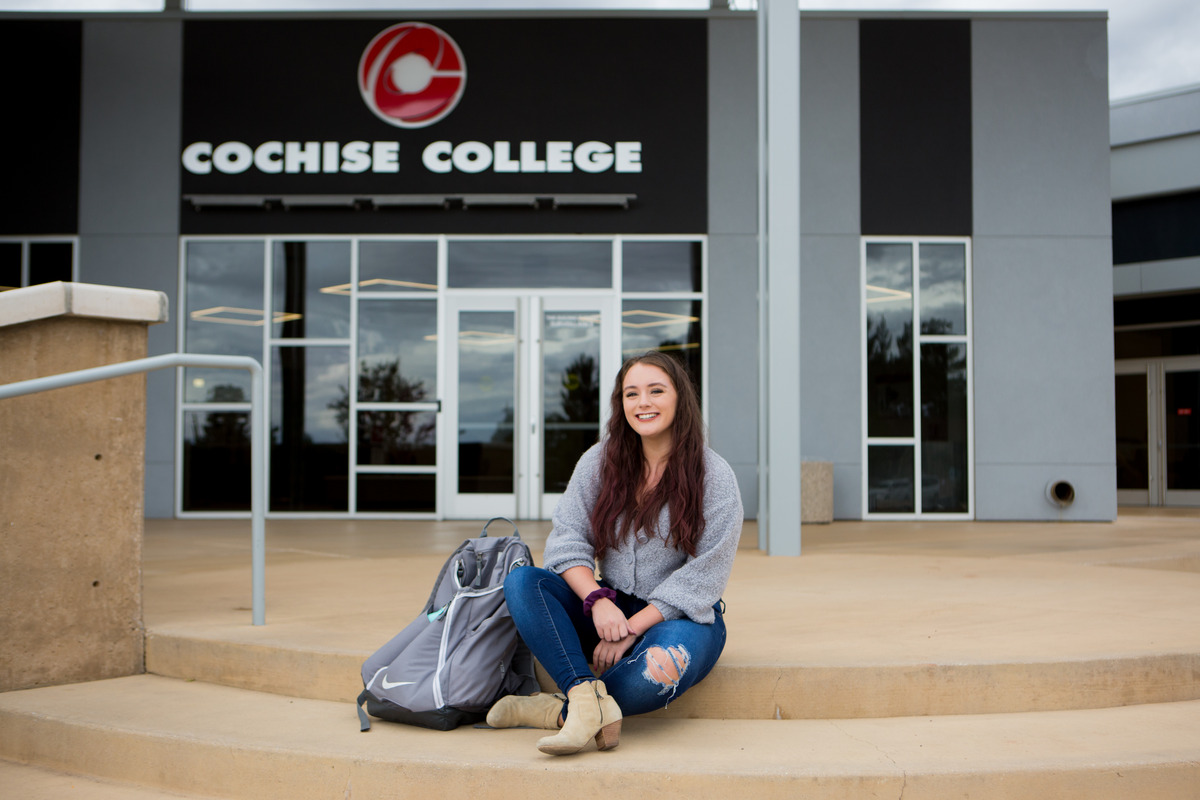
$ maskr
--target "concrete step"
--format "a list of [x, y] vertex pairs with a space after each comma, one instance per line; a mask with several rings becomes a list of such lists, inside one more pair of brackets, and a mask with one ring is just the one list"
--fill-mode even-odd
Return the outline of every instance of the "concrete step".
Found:
[[[653, 717], [671, 718], [746, 719], [831, 719], [1025, 712], [1097, 708], [1200, 699], [1200, 653], [1167, 653], [1145, 655], [1027, 661], [1018, 663], [756, 664], [734, 657], [723, 659], [702, 683]], [[287, 630], [268, 627], [223, 629], [204, 635], [187, 631], [151, 630], [147, 634], [146, 671], [157, 675], [319, 700], [352, 702], [362, 689], [360, 667], [371, 651], [338, 651], [306, 648], [288, 640]], [[538, 676], [546, 691], [558, 691], [541, 669]]]
[[619, 749], [599, 754], [591, 746], [575, 757], [545, 757], [534, 748], [541, 731], [462, 728], [448, 733], [378, 722], [370, 733], [360, 734], [351, 704], [295, 698], [148, 675], [90, 683], [25, 690], [0, 695], [0, 758], [166, 792], [260, 800], [466, 796], [476, 798], [561, 797], [565, 787], [580, 797], [639, 790], [691, 797], [938, 798], [963, 796], [1149, 800], [1200, 797], [1200, 701], [1055, 712], [843, 720], [745, 720], [633, 718], [625, 722]]
[[[1075, 550], [1071, 557], [1102, 563], [1076, 563], [1058, 559], [818, 552], [798, 559], [775, 559], [756, 551], [740, 551], [726, 595], [729, 642], [714, 672], [662, 716], [727, 719], [834, 719], [1066, 710], [1200, 699], [1200, 575], [1188, 571], [1115, 567], [1119, 550]], [[268, 572], [266, 626], [250, 626], [248, 570], [210, 540], [193, 541], [176, 562], [154, 561], [146, 571], [147, 670], [161, 675], [326, 700], [350, 700], [361, 690], [361, 662], [416, 616], [445, 557], [424, 552], [386, 558], [384, 542], [352, 557], [303, 538], [278, 536]], [[1126, 547], [1137, 563], [1185, 551], [1178, 542]], [[964, 551], [975, 544], [965, 539], [954, 544]]]
[[68, 797], [77, 800], [215, 800], [212, 796], [175, 792], [133, 785], [128, 783], [102, 779], [8, 761], [0, 759], [0, 784], [5, 798], [19, 798], [23, 800], [61, 800]]

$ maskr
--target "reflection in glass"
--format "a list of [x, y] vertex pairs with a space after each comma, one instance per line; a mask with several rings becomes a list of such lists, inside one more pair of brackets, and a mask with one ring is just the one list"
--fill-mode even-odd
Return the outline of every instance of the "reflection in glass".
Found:
[[183, 421], [183, 486], [182, 511], [216, 511], [249, 510], [251, 503], [251, 483], [250, 422], [249, 413], [185, 411]]
[[359, 244], [359, 292], [402, 291], [406, 292], [437, 291], [437, 242], [431, 241], [364, 241]]
[[387, 474], [369, 473], [356, 475], [357, 510], [361, 512], [405, 512], [412, 513], [436, 511], [436, 476], [432, 474]]
[[358, 317], [358, 400], [362, 402], [418, 402], [435, 399], [437, 395], [437, 300], [388, 300], [376, 299], [360, 301]]
[[622, 308], [622, 359], [653, 350], [659, 350], [675, 357], [682, 362], [690, 373], [698, 395], [702, 384], [701, 363], [701, 302], [697, 300], [672, 300], [668, 301], [624, 300]]
[[358, 436], [357, 463], [363, 465], [436, 466], [436, 411], [358, 411]]
[[18, 242], [0, 242], [0, 291], [22, 287], [22, 244]]
[[1121, 490], [1136, 490], [1149, 491], [1149, 436], [1147, 390], [1147, 379], [1145, 374], [1123, 374], [1116, 376], [1115, 393], [1117, 488]]
[[649, 241], [625, 241], [622, 246], [622, 289], [626, 292], [701, 292], [701, 246], [699, 242], [679, 241], [654, 242]]
[[967, 355], [965, 344], [922, 344], [921, 351], [921, 441], [922, 511], [928, 513], [966, 513], [968, 509]]
[[1200, 371], [1170, 371], [1164, 373], [1165, 441], [1166, 449], [1166, 489], [1171, 490], [1200, 490], [1200, 422], [1197, 418], [1200, 413]]
[[927, 335], [963, 335], [966, 331], [966, 250], [964, 244], [921, 244], [920, 249], [920, 279], [921, 333]]
[[31, 242], [29, 246], [28, 286], [57, 281], [69, 282], [73, 280], [72, 274], [73, 246], [72, 242]]
[[350, 300], [344, 289], [350, 282], [350, 244], [344, 241], [286, 241], [275, 243], [273, 249], [272, 302], [273, 318], [272, 337], [277, 338], [349, 338]]
[[600, 335], [600, 314], [594, 311], [549, 311], [544, 314], [543, 335], [543, 368], [544, 492], [559, 493], [564, 492], [578, 458], [599, 439], [601, 390], [599, 384]]
[[556, 241], [471, 240], [448, 242], [448, 286], [455, 288], [607, 288], [612, 287], [612, 244], [608, 241]]
[[271, 348], [271, 461], [270, 465], [271, 509], [277, 511], [346, 511], [348, 507], [348, 433], [345, 412], [340, 413], [347, 395], [349, 378], [349, 352], [347, 347], [287, 347]]
[[873, 445], [868, 447], [868, 513], [915, 513], [914, 484], [914, 448], [910, 446], [879, 446]]
[[460, 313], [458, 335], [458, 460], [459, 464], [458, 489], [459, 493], [495, 493], [510, 494], [514, 492], [514, 430], [516, 345], [515, 314], [509, 311], [491, 312], [465, 312]]
[[913, 352], [912, 246], [908, 244], [868, 243], [866, 247], [867, 407], [868, 437], [912, 437], [914, 432], [913, 395], [914, 388]]
[[[236, 241], [192, 241], [187, 243], [184, 275], [186, 303], [184, 341], [185, 352], [191, 353], [248, 356], [261, 361], [263, 348], [263, 275], [264, 243], [260, 240]], [[227, 402], [237, 393], [237, 401], [248, 400], [251, 393], [249, 373], [245, 370], [185, 369], [184, 402]]]

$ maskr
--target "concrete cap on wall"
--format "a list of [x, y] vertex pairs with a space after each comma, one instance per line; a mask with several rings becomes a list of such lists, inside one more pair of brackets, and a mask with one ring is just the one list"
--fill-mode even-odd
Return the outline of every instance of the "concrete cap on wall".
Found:
[[165, 292], [72, 282], [52, 282], [4, 292], [0, 292], [0, 326], [8, 326], [56, 316], [71, 316], [130, 321], [155, 324], [168, 321], [168, 300]]

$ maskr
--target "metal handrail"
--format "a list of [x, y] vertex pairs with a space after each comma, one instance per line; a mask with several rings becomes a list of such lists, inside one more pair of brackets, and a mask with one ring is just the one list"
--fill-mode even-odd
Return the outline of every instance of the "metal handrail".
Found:
[[265, 546], [264, 501], [265, 449], [263, 441], [266, 432], [264, 398], [264, 372], [259, 362], [252, 357], [173, 353], [0, 385], [0, 399], [19, 396], [106, 379], [173, 367], [200, 367], [245, 369], [251, 373], [251, 481], [252, 559], [252, 625], [265, 625]]

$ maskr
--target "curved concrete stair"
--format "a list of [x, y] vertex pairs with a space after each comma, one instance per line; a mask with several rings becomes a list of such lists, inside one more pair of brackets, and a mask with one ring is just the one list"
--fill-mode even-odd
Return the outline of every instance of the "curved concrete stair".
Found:
[[[757, 719], [835, 719], [1024, 712], [1097, 708], [1200, 699], [1200, 653], [1164, 653], [1151, 655], [1017, 663], [833, 665], [763, 665], [719, 663], [701, 684], [653, 716], [668, 718]], [[363, 687], [358, 671], [370, 652], [335, 652], [290, 646], [266, 633], [259, 642], [232, 640], [229, 633], [211, 638], [154, 629], [147, 635], [146, 670], [157, 675], [319, 700], [352, 702]], [[552, 681], [538, 670], [545, 690], [556, 691]], [[256, 637], [256, 630], [241, 631], [242, 636]]]
[[[1068, 710], [1200, 699], [1200, 574], [1079, 562], [1053, 559], [959, 557], [942, 555], [817, 552], [797, 559], [774, 559], [756, 551], [741, 551], [726, 594], [729, 643], [712, 675], [659, 716], [700, 718], [823, 719]], [[171, 572], [169, 581], [147, 574], [147, 671], [161, 675], [326, 700], [351, 700], [362, 687], [358, 669], [371, 652], [407, 624], [421, 607], [443, 558], [420, 552], [400, 558], [327, 556], [293, 547], [269, 569], [267, 626], [252, 627], [243, 606], [248, 588], [245, 567]], [[1178, 543], [1168, 543], [1169, 549], [1136, 549], [1138, 559], [1181, 551]]]
[[691, 720], [636, 718], [626, 721], [618, 750], [560, 758], [544, 756], [534, 748], [541, 731], [462, 728], [444, 733], [379, 722], [369, 734], [359, 733], [351, 704], [293, 698], [150, 675], [0, 694], [0, 758], [193, 796], [290, 800], [454, 796], [482, 798], [561, 797], [565, 786], [580, 797], [641, 790], [691, 797], [936, 798], [956, 796], [1086, 798], [1188, 798], [1200, 795], [1200, 702], [1163, 703], [1105, 709], [1010, 714], [844, 720]]

